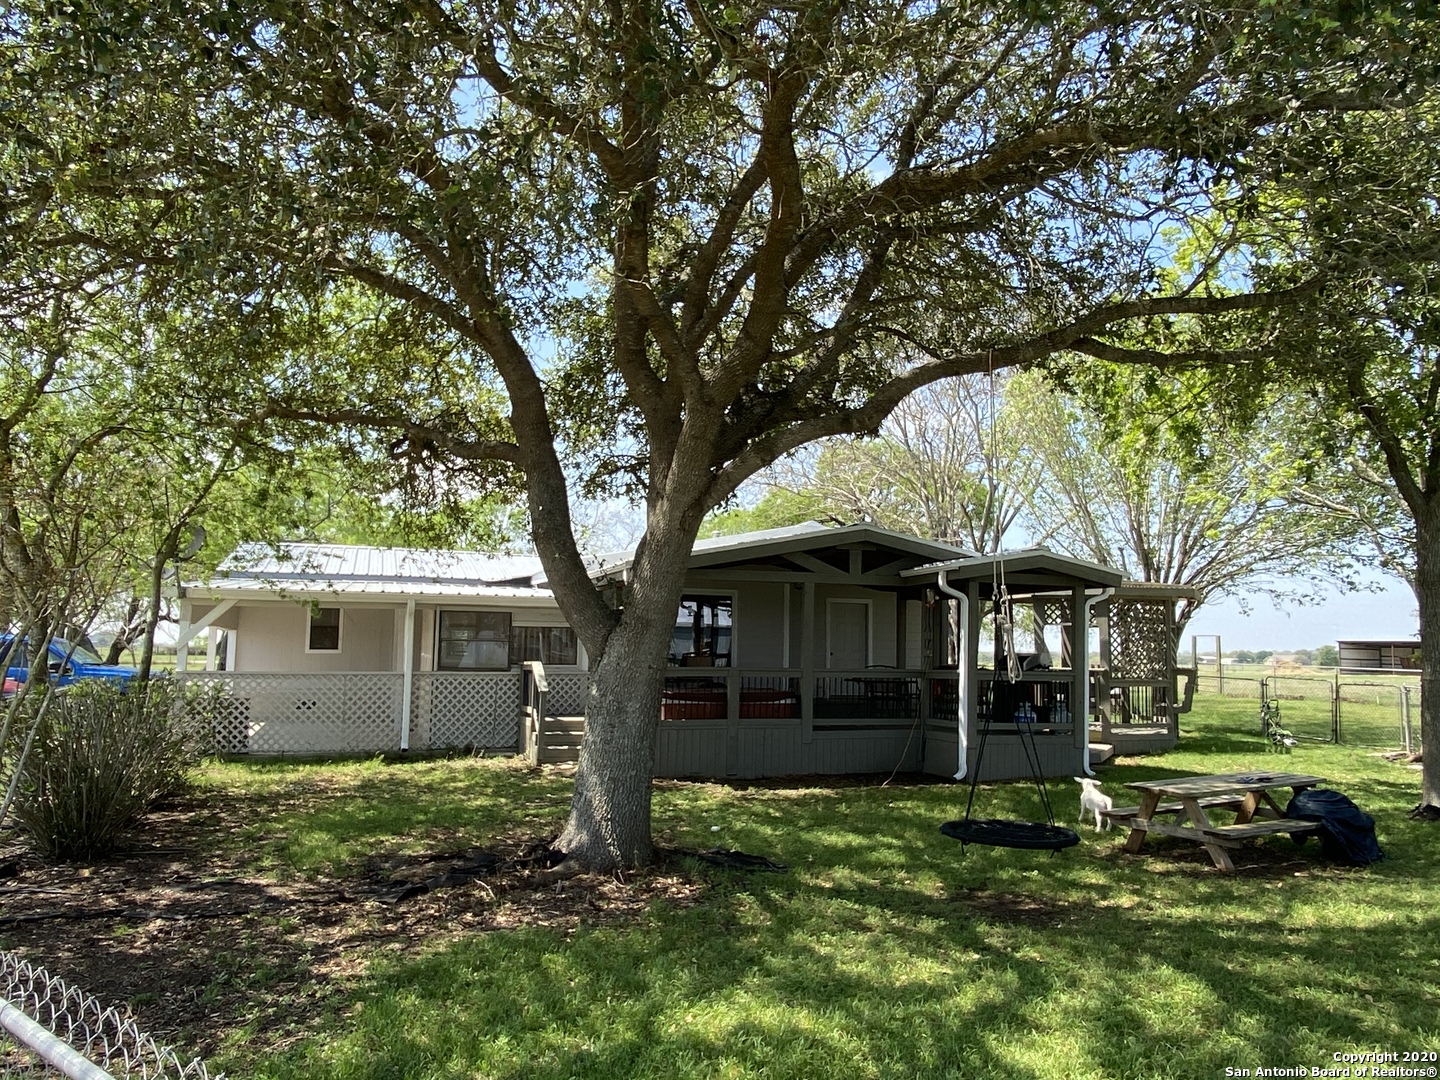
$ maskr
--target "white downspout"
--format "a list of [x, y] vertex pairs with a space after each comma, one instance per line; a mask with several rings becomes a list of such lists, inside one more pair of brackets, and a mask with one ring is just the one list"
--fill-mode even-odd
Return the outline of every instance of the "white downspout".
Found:
[[970, 678], [968, 650], [968, 596], [949, 585], [945, 568], [938, 570], [937, 584], [941, 592], [957, 600], [957, 687], [958, 709], [957, 727], [959, 742], [958, 767], [954, 779], [961, 780], [966, 777], [968, 769], [968, 710], [970, 686]]
[[400, 729], [400, 748], [402, 752], [409, 751], [414, 667], [416, 602], [413, 597], [407, 600], [404, 621], [402, 671], [403, 669], [402, 713]]
[[1079, 712], [1075, 722], [1083, 724], [1082, 767], [1085, 776], [1096, 776], [1090, 765], [1089, 748], [1090, 731], [1089, 714], [1090, 675], [1088, 649], [1091, 610], [1094, 604], [1109, 599], [1117, 590], [1111, 587], [1084, 601], [1081, 618], [1072, 629], [1079, 641], [1072, 642], [1072, 657], [1078, 652], [1085, 669]]

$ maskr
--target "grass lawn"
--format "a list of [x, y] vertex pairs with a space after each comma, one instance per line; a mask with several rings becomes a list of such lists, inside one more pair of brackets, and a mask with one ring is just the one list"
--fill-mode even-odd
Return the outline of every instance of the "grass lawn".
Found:
[[[1286, 759], [1267, 755], [1254, 730], [1254, 704], [1206, 698], [1184, 722], [1181, 749], [1159, 758], [1127, 759], [1101, 770], [1105, 788], [1121, 802], [1127, 780], [1280, 767], [1323, 775], [1376, 817], [1388, 860], [1365, 870], [1332, 867], [1283, 836], [1241, 850], [1237, 875], [1217, 874], [1198, 845], [1152, 837], [1140, 857], [1122, 854], [1123, 832], [1084, 832], [1081, 845], [1058, 856], [961, 847], [937, 833], [938, 823], [963, 813], [964, 789], [946, 784], [751, 786], [663, 782], [657, 785], [654, 820], [661, 844], [692, 850], [720, 844], [788, 863], [787, 874], [725, 872], [687, 860], [663, 872], [687, 886], [624, 917], [565, 923], [457, 933], [454, 923], [369, 946], [352, 942], [343, 971], [328, 970], [329, 992], [296, 998], [304, 1022], [272, 1029], [260, 1019], [226, 1032], [210, 1061], [235, 1078], [837, 1077], [1216, 1078], [1231, 1068], [1334, 1066], [1334, 1052], [1440, 1050], [1440, 827], [1407, 821], [1419, 775], [1357, 749], [1304, 744]], [[496, 760], [398, 765], [214, 765], [201, 778], [209, 803], [244, 807], [211, 840], [255, 875], [304, 887], [344, 883], [374, 853], [489, 845], [496, 836], [541, 835], [562, 823], [569, 781]], [[978, 794], [984, 815], [1034, 816], [1039, 808], [1032, 788], [1003, 784]], [[476, 913], [503, 901], [478, 884], [447, 890]], [[258, 1001], [270, 991], [242, 955], [228, 969]], [[1073, 823], [1078, 789], [1057, 782], [1060, 817]], [[282, 929], [304, 939], [304, 921]]]

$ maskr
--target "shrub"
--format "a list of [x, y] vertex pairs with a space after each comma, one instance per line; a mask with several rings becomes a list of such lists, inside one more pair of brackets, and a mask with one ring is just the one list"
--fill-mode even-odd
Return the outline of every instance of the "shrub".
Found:
[[[166, 678], [131, 686], [128, 690], [103, 682], [77, 683], [56, 693], [36, 731], [33, 743], [20, 768], [19, 785], [11, 812], [16, 826], [42, 854], [59, 859], [90, 859], [111, 851], [120, 837], [156, 802], [182, 789], [190, 769], [212, 744], [209, 701], [197, 688], [187, 689]], [[21, 733], [6, 750], [12, 770], [28, 724], [21, 718]], [[32, 694], [23, 705], [32, 717], [38, 715], [43, 695]]]

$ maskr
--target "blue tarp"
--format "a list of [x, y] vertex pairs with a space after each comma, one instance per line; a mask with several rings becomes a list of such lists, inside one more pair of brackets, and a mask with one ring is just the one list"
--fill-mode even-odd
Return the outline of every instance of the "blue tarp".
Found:
[[[1286, 807], [1285, 817], [1321, 823], [1322, 828], [1318, 830], [1323, 854], [1331, 860], [1352, 865], [1367, 865], [1385, 858], [1376, 838], [1374, 819], [1359, 809], [1354, 802], [1341, 792], [1323, 789], [1308, 789], [1295, 794]], [[1291, 834], [1297, 844], [1303, 844], [1310, 834]]]

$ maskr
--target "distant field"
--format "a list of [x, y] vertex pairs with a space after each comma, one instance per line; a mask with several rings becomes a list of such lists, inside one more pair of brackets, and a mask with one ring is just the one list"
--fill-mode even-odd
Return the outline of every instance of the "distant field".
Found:
[[[174, 671], [176, 664], [176, 651], [172, 648], [167, 650], [157, 649], [152, 657], [152, 669], [158, 671]], [[119, 663], [123, 665], [138, 666], [141, 658], [140, 649], [127, 649], [122, 653]], [[204, 655], [203, 648], [198, 658], [200, 662], [197, 666], [194, 652], [191, 653], [191, 667], [203, 666]]]

